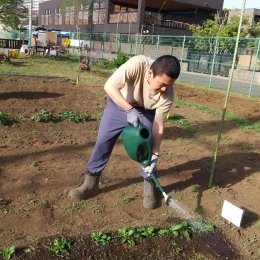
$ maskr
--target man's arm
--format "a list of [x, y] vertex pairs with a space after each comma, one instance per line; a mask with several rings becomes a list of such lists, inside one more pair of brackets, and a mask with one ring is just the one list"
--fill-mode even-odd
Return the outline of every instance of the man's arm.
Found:
[[120, 91], [121, 90], [115, 87], [116, 86], [111, 86], [107, 83], [104, 88], [104, 89], [110, 98], [119, 106], [126, 111], [128, 111], [132, 109], [133, 108], [125, 99], [122, 95]]
[[152, 131], [153, 137], [153, 153], [159, 155], [161, 142], [162, 140], [164, 129], [164, 122], [155, 119], [153, 125]]

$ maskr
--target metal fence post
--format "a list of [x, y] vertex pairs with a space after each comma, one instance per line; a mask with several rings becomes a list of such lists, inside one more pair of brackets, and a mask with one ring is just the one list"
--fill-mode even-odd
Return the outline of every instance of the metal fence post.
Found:
[[215, 40], [215, 44], [213, 58], [211, 66], [211, 73], [210, 75], [209, 86], [208, 86], [210, 89], [212, 81], [212, 77], [214, 72], [215, 61], [217, 48], [218, 42], [218, 36], [216, 36]]
[[254, 80], [256, 68], [258, 62], [258, 58], [260, 46], [260, 39], [259, 37], [258, 43], [256, 55], [256, 59], [255, 59], [253, 71], [252, 73], [250, 85], [248, 95], [251, 96], [253, 82]]
[[[185, 44], [186, 40], [186, 36], [183, 36], [182, 47], [180, 61], [180, 67], [182, 68], [182, 65], [184, 53]], [[178, 80], [180, 81], [181, 79], [182, 74], [180, 73]], [[182, 71], [182, 69], [180, 70]]]
[[135, 55], [137, 55], [137, 51], [138, 41], [138, 34], [136, 34], [135, 47]]
[[159, 47], [160, 39], [160, 35], [157, 36], [156, 50], [156, 59], [158, 57], [159, 53]]

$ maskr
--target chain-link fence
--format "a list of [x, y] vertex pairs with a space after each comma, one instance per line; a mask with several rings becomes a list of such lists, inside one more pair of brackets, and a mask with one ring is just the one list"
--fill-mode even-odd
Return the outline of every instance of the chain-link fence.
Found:
[[[179, 80], [206, 86], [210, 88], [217, 88], [226, 89], [228, 84], [228, 79], [232, 64], [236, 38], [220, 37], [204, 37], [182, 36], [139, 35], [121, 34], [86, 34], [82, 33], [80, 39], [86, 41], [90, 46], [92, 58], [97, 59], [103, 58], [110, 59], [114, 57], [120, 52], [132, 55], [143, 54], [155, 58], [162, 55], [169, 54], [176, 56], [181, 62], [182, 71]], [[259, 56], [260, 38], [240, 38], [239, 44], [238, 55], [233, 76], [232, 91], [239, 92], [251, 96], [260, 96], [260, 63]]]
[[[124, 53], [132, 56], [142, 54], [155, 58], [162, 55], [169, 54], [176, 56], [180, 60], [182, 69], [179, 80], [205, 86], [209, 88], [217, 88], [226, 89], [228, 84], [228, 79], [232, 64], [236, 38], [222, 37], [204, 37], [182, 36], [141, 35], [126, 34], [88, 33], [72, 33], [70, 51], [77, 54], [76, 50], [80, 45], [89, 46], [91, 59], [114, 59], [118, 53]], [[260, 63], [259, 58], [260, 38], [240, 38], [234, 73], [233, 78], [231, 91], [242, 93], [251, 96], [260, 96]], [[21, 37], [26, 38], [27, 34], [24, 33], [16, 36], [21, 39]]]

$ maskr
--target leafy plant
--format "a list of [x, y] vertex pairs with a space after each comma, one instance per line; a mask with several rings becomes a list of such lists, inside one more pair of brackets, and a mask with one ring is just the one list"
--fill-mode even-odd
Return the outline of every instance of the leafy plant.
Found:
[[84, 112], [80, 115], [80, 119], [83, 121], [88, 121], [90, 119], [90, 115], [86, 112]]
[[137, 231], [142, 237], [152, 237], [156, 235], [157, 233], [157, 229], [154, 227], [149, 227], [147, 228], [138, 228]]
[[2, 255], [4, 259], [4, 260], [8, 260], [11, 259], [14, 254], [16, 249], [15, 246], [11, 245], [13, 246], [9, 246], [2, 250]]
[[42, 111], [38, 112], [34, 115], [33, 115], [31, 119], [34, 121], [40, 122], [44, 122], [46, 123], [51, 121], [55, 121], [55, 118], [51, 112], [44, 110], [40, 110]]
[[124, 53], [118, 53], [115, 59], [114, 57], [114, 60], [102, 59], [101, 61], [101, 65], [100, 67], [104, 69], [112, 69], [117, 68], [121, 66], [123, 64], [129, 59], [129, 55], [128, 55]]
[[136, 228], [120, 228], [118, 231], [119, 236], [121, 236], [121, 241], [122, 243], [126, 243], [132, 246], [136, 245], [136, 240], [140, 238], [141, 237], [140, 234]]
[[76, 113], [72, 111], [67, 111], [69, 112], [63, 112], [59, 113], [58, 117], [60, 121], [61, 120], [66, 120], [70, 121], [77, 122], [77, 123], [81, 121], [81, 117]]
[[215, 226], [212, 224], [206, 223], [203, 221], [195, 221], [197, 222], [193, 222], [191, 226], [191, 230], [194, 232], [214, 232], [215, 230]]
[[187, 221], [184, 221], [179, 224], [174, 224], [169, 227], [170, 235], [174, 236], [175, 237], [183, 236], [184, 237], [188, 239], [192, 238], [191, 237], [190, 227]]
[[161, 236], [165, 236], [170, 235], [170, 230], [166, 229], [160, 229], [158, 232], [159, 235]]
[[115, 66], [116, 67], [118, 68], [119, 67], [126, 62], [129, 58], [129, 57], [128, 55], [123, 53], [119, 53], [116, 58], [115, 58], [113, 62]]
[[52, 242], [51, 242], [50, 246], [50, 250], [56, 254], [56, 255], [58, 254], [67, 255], [69, 252], [69, 250], [71, 246], [71, 242], [63, 237], [62, 237], [58, 239], [56, 239]]
[[4, 113], [0, 112], [0, 124], [7, 125], [11, 124], [13, 121], [13, 119], [8, 115]]
[[110, 240], [111, 240], [111, 236], [105, 233], [101, 232], [92, 232], [91, 234], [91, 238], [98, 244], [105, 245], [109, 244]]

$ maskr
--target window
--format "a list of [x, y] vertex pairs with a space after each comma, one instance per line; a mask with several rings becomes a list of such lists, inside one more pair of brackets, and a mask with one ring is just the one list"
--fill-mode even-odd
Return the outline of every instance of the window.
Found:
[[112, 23], [135, 23], [137, 20], [137, 9], [133, 8], [130, 8], [126, 6], [122, 6], [114, 4], [115, 5], [112, 5], [111, 11], [112, 11], [109, 17], [109, 22]]
[[55, 8], [54, 11], [54, 24], [57, 25], [61, 25], [62, 23], [62, 18], [61, 9], [59, 8]]
[[82, 5], [80, 11], [78, 11], [78, 24], [81, 25], [86, 25], [88, 24], [88, 20], [89, 8], [88, 6], [85, 7], [83, 6]]
[[75, 16], [74, 11], [74, 7], [72, 6], [70, 7], [66, 7], [65, 12], [65, 25], [74, 25], [75, 23], [74, 14]]
[[255, 15], [254, 20], [255, 24], [256, 23], [260, 22], [260, 15]]
[[51, 23], [51, 9], [45, 9], [44, 12], [44, 19], [43, 17], [44, 23], [41, 23], [45, 25], [50, 25]]
[[106, 2], [104, 1], [105, 2], [95, 3], [93, 5], [93, 24], [104, 24], [105, 20], [105, 14]]
[[41, 23], [39, 24], [44, 25], [45, 24], [44, 21], [44, 14], [42, 14], [41, 17]]

